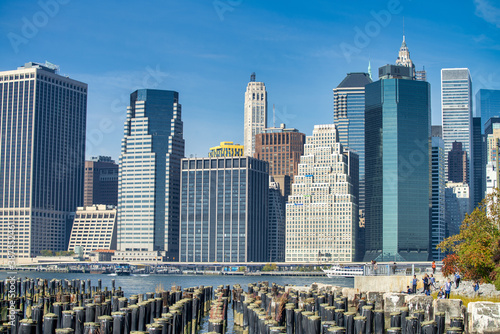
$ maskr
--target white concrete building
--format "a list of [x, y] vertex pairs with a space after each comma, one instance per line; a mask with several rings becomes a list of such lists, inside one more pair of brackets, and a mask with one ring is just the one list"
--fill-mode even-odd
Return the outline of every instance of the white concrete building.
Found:
[[88, 257], [92, 251], [98, 250], [116, 250], [116, 206], [108, 205], [94, 205], [86, 207], [78, 207], [75, 216], [69, 242], [68, 251], [75, 251], [75, 247], [82, 246], [84, 256]]
[[245, 94], [244, 117], [244, 155], [247, 156], [253, 157], [255, 150], [255, 135], [263, 132], [263, 129], [267, 127], [267, 94], [265, 84], [262, 82], [256, 82], [255, 79], [256, 78], [255, 73], [252, 73], [250, 82], [248, 84]]
[[356, 240], [358, 228], [358, 205], [353, 184], [357, 184], [358, 173], [357, 164], [357, 155], [351, 152], [344, 152], [338, 138], [337, 132], [333, 124], [315, 125], [312, 136], [307, 137], [303, 155], [300, 161], [298, 175], [296, 175], [292, 187], [293, 191], [286, 205], [286, 262], [319, 263], [351, 262], [355, 260]]

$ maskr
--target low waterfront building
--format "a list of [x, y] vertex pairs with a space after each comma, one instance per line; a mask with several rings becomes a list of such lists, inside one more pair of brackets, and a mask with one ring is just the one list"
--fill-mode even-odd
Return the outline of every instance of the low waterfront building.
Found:
[[75, 248], [79, 246], [83, 248], [83, 256], [88, 257], [92, 251], [99, 249], [112, 250], [116, 250], [116, 206], [106, 205], [93, 205], [86, 207], [78, 207], [75, 216], [69, 242], [68, 251], [75, 251]]
[[268, 166], [267, 162], [248, 157], [218, 157], [216, 158], [196, 158], [182, 159], [181, 164], [180, 225], [180, 252], [179, 257], [181, 262], [257, 262], [268, 261]]

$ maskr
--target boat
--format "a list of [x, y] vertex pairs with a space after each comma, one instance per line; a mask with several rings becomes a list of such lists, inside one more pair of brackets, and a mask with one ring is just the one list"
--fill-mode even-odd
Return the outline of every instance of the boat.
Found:
[[123, 265], [117, 265], [115, 268], [115, 274], [118, 276], [130, 276], [131, 274], [131, 270], [130, 266], [126, 264], [121, 264]]
[[328, 278], [337, 277], [348, 277], [363, 276], [364, 274], [364, 270], [363, 266], [359, 265], [350, 265], [334, 264], [328, 269], [323, 269]]

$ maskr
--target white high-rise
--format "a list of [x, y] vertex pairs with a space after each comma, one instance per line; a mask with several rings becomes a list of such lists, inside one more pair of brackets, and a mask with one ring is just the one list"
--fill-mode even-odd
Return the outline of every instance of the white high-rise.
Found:
[[17, 258], [27, 258], [39, 255], [42, 250], [62, 251], [66, 250], [72, 223], [71, 215], [83, 202], [86, 115], [87, 101], [87, 84], [69, 78], [58, 74], [58, 67], [49, 63], [41, 64], [29, 62], [15, 70], [0, 72], [0, 210], [0, 257], [5, 260], [13, 255]]
[[[441, 91], [442, 113], [442, 131], [445, 148], [445, 155], [447, 158], [449, 152], [452, 148], [452, 144], [456, 141], [462, 143], [463, 150], [467, 152], [468, 171], [473, 171], [472, 137], [472, 84], [469, 69], [465, 68], [453, 68], [451, 69], [441, 69]], [[470, 189], [474, 189], [472, 184], [473, 180], [472, 173], [469, 173], [469, 182]], [[448, 179], [448, 161], [446, 160], [445, 167], [447, 181]]]
[[356, 241], [358, 225], [358, 206], [353, 185], [358, 177], [357, 162], [358, 157], [355, 153], [344, 151], [339, 139], [334, 124], [315, 125], [312, 136], [307, 136], [303, 155], [299, 163], [298, 172], [294, 179], [292, 195], [288, 199], [286, 206], [286, 262], [322, 262], [326, 263], [339, 262], [351, 262], [355, 260]]
[[263, 132], [263, 129], [267, 127], [267, 94], [264, 82], [255, 82], [256, 74], [252, 73], [250, 81], [247, 86], [245, 94], [244, 117], [244, 152], [245, 156], [253, 157], [255, 150], [255, 135]]

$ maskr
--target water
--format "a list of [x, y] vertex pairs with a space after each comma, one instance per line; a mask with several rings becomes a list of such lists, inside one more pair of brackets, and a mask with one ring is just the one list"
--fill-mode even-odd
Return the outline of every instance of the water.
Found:
[[[155, 292], [155, 288], [161, 285], [165, 290], [169, 290], [173, 286], [180, 286], [183, 288], [193, 287], [203, 285], [216, 287], [220, 285], [231, 285], [239, 284], [246, 292], [248, 283], [255, 283], [261, 281], [267, 281], [271, 284], [273, 282], [279, 285], [295, 285], [300, 286], [309, 285], [313, 283], [321, 283], [330, 284], [343, 287], [354, 287], [354, 279], [341, 277], [336, 278], [320, 277], [273, 276], [251, 276], [229, 275], [156, 275], [142, 276], [138, 275], [122, 276], [114, 276], [102, 274], [66, 273], [38, 272], [18, 271], [16, 277], [40, 278], [49, 280], [54, 279], [76, 279], [85, 280], [90, 279], [93, 286], [97, 286], [97, 280], [101, 278], [102, 284], [102, 288], [107, 287], [111, 290], [111, 280], [114, 279], [116, 288], [121, 287], [126, 297], [140, 293]], [[9, 275], [5, 272], [0, 272], [0, 280], [5, 280]]]
[[[256, 283], [260, 281], [266, 281], [280, 285], [285, 285], [308, 286], [314, 283], [322, 283], [345, 287], [354, 287], [354, 279], [341, 277], [336, 278], [320, 277], [273, 276], [250, 276], [228, 275], [156, 275], [142, 276], [138, 275], [124, 276], [116, 276], [101, 274], [65, 273], [37, 272], [28, 272], [20, 271], [14, 276], [19, 277], [40, 278], [49, 280], [54, 279], [76, 279], [85, 280], [90, 279], [92, 286], [96, 286], [98, 279], [101, 279], [103, 289], [106, 287], [111, 290], [111, 280], [114, 279], [116, 288], [121, 287], [124, 292], [125, 297], [140, 293], [155, 292], [155, 289], [161, 285], [165, 290], [169, 290], [173, 286], [180, 286], [183, 288], [193, 287], [203, 285], [216, 287], [220, 285], [228, 285], [232, 286], [238, 284], [246, 291], [249, 283]], [[228, 313], [228, 322], [227, 333], [241, 334], [241, 329], [234, 327], [233, 318], [232, 306]], [[208, 316], [205, 316], [200, 331], [202, 334], [208, 332]], [[5, 272], [0, 272], [0, 280], [5, 280], [9, 275]]]

